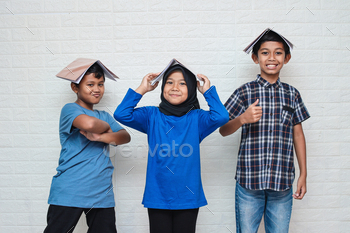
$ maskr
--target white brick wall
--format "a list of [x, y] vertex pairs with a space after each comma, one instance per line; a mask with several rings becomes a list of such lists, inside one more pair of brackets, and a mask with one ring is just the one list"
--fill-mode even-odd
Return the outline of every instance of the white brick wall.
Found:
[[[0, 90], [0, 233], [31, 233], [42, 232], [46, 223], [47, 199], [52, 177], [55, 173], [60, 149], [58, 134], [58, 122], [60, 110], [65, 103], [76, 101], [67, 81], [55, 79], [55, 74], [71, 61], [78, 57], [98, 58], [122, 78], [116, 84], [108, 81], [105, 97], [97, 108], [114, 111], [129, 87], [136, 88], [145, 73], [159, 71], [174, 57], [181, 59], [199, 72], [206, 74], [216, 86], [223, 103], [239, 85], [255, 78], [259, 68], [241, 50], [266, 27], [272, 27], [296, 44], [291, 61], [284, 68], [281, 74], [282, 79], [299, 89], [313, 118], [303, 124], [307, 140], [308, 162], [308, 192], [303, 201], [295, 201], [289, 232], [348, 232], [350, 227], [350, 79], [350, 0], [331, 1], [327, 0], [287, 1], [258, 0], [240, 1], [219, 0], [187, 1], [134, 0], [72, 1], [38, 0], [34, 1], [20, 0], [0, 1]], [[200, 209], [197, 228], [199, 233], [216, 232], [224, 233], [235, 232], [234, 194], [235, 184], [234, 176], [240, 133], [223, 138], [216, 131], [202, 142], [202, 178], [209, 205]], [[132, 142], [126, 146], [120, 146], [112, 159], [116, 169], [114, 174], [118, 231], [123, 233], [148, 232], [148, 220], [146, 211], [141, 205], [146, 169], [146, 136], [131, 129]], [[143, 98], [140, 105], [158, 105], [159, 89]], [[75, 232], [86, 232], [85, 221], [83, 217]], [[204, 100], [200, 95], [202, 106], [206, 108]], [[263, 225], [259, 231], [263, 233]]]

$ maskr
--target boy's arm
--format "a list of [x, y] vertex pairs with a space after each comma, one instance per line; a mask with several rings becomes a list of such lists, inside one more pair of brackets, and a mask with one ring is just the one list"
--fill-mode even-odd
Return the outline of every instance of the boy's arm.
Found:
[[89, 116], [84, 114], [77, 116], [74, 120], [72, 124], [75, 127], [79, 129], [87, 132], [100, 134], [106, 132], [110, 129], [110, 125], [106, 122], [94, 117]]
[[230, 135], [237, 131], [244, 123], [242, 122], [244, 122], [242, 118], [243, 115], [241, 115], [237, 117], [236, 118], [231, 120], [227, 123], [221, 127], [220, 127], [219, 131], [221, 135], [225, 137], [226, 136]]
[[242, 114], [234, 119], [231, 120], [219, 129], [220, 134], [223, 136], [227, 136], [234, 133], [235, 132], [243, 125], [247, 123], [254, 123], [260, 120], [260, 119], [262, 115], [262, 107], [256, 105], [260, 102], [258, 98], [254, 103], [250, 105], [246, 111]]
[[293, 127], [293, 138], [295, 150], [299, 166], [300, 172], [299, 178], [297, 184], [297, 189], [293, 196], [296, 199], [301, 200], [304, 196], [307, 190], [306, 189], [307, 165], [306, 167], [306, 145], [305, 138], [302, 127], [301, 123], [297, 124]]
[[122, 129], [116, 132], [114, 132], [110, 129], [108, 132], [100, 134], [87, 132], [82, 130], [79, 132], [85, 136], [85, 137], [91, 141], [97, 141], [107, 143], [107, 144], [118, 145], [124, 144], [130, 142], [130, 136], [128, 132], [124, 129]]

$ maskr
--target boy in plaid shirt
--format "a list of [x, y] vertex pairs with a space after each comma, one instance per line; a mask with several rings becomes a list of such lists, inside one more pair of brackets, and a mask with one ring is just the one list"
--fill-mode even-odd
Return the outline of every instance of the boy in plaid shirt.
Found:
[[[284, 37], [270, 29], [266, 30], [244, 50], [248, 53], [253, 49], [252, 56], [253, 61], [260, 66], [261, 72], [254, 81], [245, 84], [234, 91], [225, 104], [230, 116], [230, 121], [219, 129], [222, 136], [230, 135], [242, 126], [242, 130], [236, 176], [236, 222], [237, 232], [252, 233], [257, 231], [263, 215], [264, 215], [265, 227], [266, 232], [288, 232], [292, 206], [292, 197], [299, 200], [303, 198], [306, 192], [306, 178], [307, 174], [306, 161], [306, 144], [301, 122], [309, 118], [310, 116], [297, 89], [280, 81], [279, 74], [284, 64], [287, 64], [291, 57], [290, 51], [293, 45]], [[296, 193], [292, 193], [292, 185], [294, 180], [293, 143], [295, 149], [300, 171]]]

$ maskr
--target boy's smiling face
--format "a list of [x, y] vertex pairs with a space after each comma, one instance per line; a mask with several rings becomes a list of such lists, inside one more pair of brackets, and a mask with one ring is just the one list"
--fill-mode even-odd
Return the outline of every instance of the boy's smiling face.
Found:
[[164, 98], [171, 104], [174, 105], [178, 105], [182, 103], [187, 100], [188, 94], [188, 90], [186, 82], [182, 73], [183, 72], [177, 71], [175, 71], [169, 75], [164, 86], [163, 93]]
[[73, 82], [71, 86], [73, 91], [77, 94], [77, 99], [76, 103], [80, 105], [85, 108], [92, 110], [94, 104], [98, 104], [102, 98], [104, 93], [104, 82], [105, 82], [103, 77], [99, 78], [100, 79], [96, 78], [94, 73], [90, 73], [90, 74], [84, 76], [78, 86], [76, 86]]
[[271, 41], [267, 41], [262, 43], [258, 52], [258, 56], [252, 53], [252, 58], [254, 62], [260, 66], [261, 73], [261, 77], [268, 81], [272, 83], [276, 82], [279, 76], [280, 70], [282, 69], [283, 65], [288, 63], [291, 57], [291, 54], [285, 55], [285, 51], [282, 42]]

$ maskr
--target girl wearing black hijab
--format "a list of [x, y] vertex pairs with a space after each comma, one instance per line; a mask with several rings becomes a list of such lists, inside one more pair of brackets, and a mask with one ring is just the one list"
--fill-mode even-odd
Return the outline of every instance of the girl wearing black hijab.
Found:
[[[208, 205], [202, 188], [200, 165], [200, 142], [207, 136], [228, 121], [228, 112], [222, 104], [214, 86], [210, 87], [210, 80], [205, 76], [200, 74], [196, 75], [204, 82], [201, 87], [194, 74], [181, 65], [173, 65], [165, 71], [162, 82], [161, 102], [158, 107], [152, 106], [136, 108], [136, 106], [144, 94], [157, 88], [158, 82], [153, 87], [150, 82], [157, 77], [157, 73], [150, 73], [144, 77], [140, 86], [135, 90], [129, 89], [121, 104], [117, 108], [114, 114], [115, 119], [125, 125], [147, 134], [149, 145], [146, 184], [142, 203], [148, 210], [151, 233], [194, 233], [199, 207]], [[200, 108], [197, 96], [197, 89], [202, 93], [208, 103], [210, 110], [206, 112]]]
[[[200, 109], [199, 103], [197, 97], [197, 81], [195, 75], [187, 69], [179, 65], [176, 65], [171, 67], [164, 73], [162, 85], [161, 102], [159, 106], [160, 111], [166, 115], [183, 116], [191, 110], [196, 109]], [[174, 73], [174, 72], [178, 72], [182, 74], [183, 80], [186, 84], [188, 92], [188, 96], [186, 100], [180, 104], [174, 105], [168, 102], [164, 97], [164, 88], [167, 84], [167, 80], [170, 75]], [[210, 81], [209, 84], [210, 86]]]

